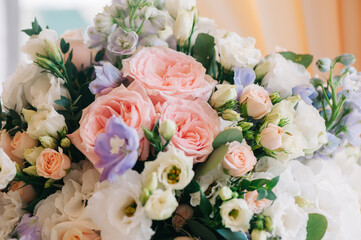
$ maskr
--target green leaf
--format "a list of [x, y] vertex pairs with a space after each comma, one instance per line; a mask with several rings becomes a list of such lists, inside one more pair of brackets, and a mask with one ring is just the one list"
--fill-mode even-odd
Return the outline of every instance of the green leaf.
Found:
[[268, 190], [272, 190], [277, 184], [279, 180], [279, 176], [275, 177], [269, 181], [266, 185], [266, 189]]
[[32, 23], [32, 28], [28, 29], [21, 30], [25, 33], [29, 36], [38, 35], [42, 30], [41, 26], [38, 23], [37, 19], [36, 20], [36, 17]]
[[213, 240], [217, 240], [217, 238], [215, 234], [212, 231], [202, 224], [194, 220], [189, 220], [188, 219], [187, 224], [194, 236], [200, 237], [200, 239]]
[[222, 145], [220, 146], [212, 152], [212, 153], [208, 158], [206, 162], [201, 164], [196, 171], [196, 178], [198, 178], [200, 176], [204, 175], [216, 167], [222, 161], [228, 150], [228, 146], [226, 145]]
[[310, 215], [309, 213], [309, 218], [307, 224], [307, 236], [306, 240], [321, 240], [325, 233], [327, 228], [328, 224], [326, 217], [320, 214], [315, 213], [311, 213]]
[[197, 181], [193, 179], [185, 188], [184, 191], [185, 193], [190, 194], [200, 191], [200, 187], [198, 182]]
[[239, 232], [232, 232], [231, 230], [227, 229], [220, 229], [216, 230], [218, 234], [219, 234], [224, 238], [227, 240], [246, 240], [248, 239], [243, 233]]
[[228, 129], [217, 135], [217, 136], [214, 140], [212, 146], [213, 144], [213, 148], [215, 149], [222, 145], [233, 142], [234, 141], [242, 142], [243, 138], [242, 132], [240, 130], [236, 129]]
[[209, 219], [209, 217], [212, 212], [212, 206], [210, 202], [203, 192], [201, 190], [200, 192], [201, 196], [201, 200], [200, 203], [199, 208], [202, 214], [205, 219]]
[[60, 42], [60, 47], [63, 54], [64, 52], [64, 54], [68, 52], [70, 47], [70, 44], [65, 42], [64, 38], [62, 38]]
[[271, 181], [267, 179], [257, 179], [252, 181], [251, 182], [251, 186], [255, 187], [257, 189], [262, 187]]
[[199, 62], [207, 69], [209, 68], [215, 55], [215, 51], [214, 47], [215, 47], [214, 37], [204, 33], [199, 33], [201, 34], [198, 34], [197, 38], [193, 47], [192, 56]]
[[61, 96], [61, 99], [55, 100], [55, 103], [62, 106], [67, 110], [70, 112], [71, 110], [71, 102], [67, 97], [63, 96]]
[[313, 56], [308, 54], [296, 54], [292, 52], [279, 52], [285, 59], [290, 60], [294, 62], [302, 65], [306, 68], [311, 64], [313, 60]]
[[250, 181], [246, 179], [242, 179], [240, 186], [241, 190], [245, 190], [246, 189], [250, 186], [251, 182]]
[[95, 57], [95, 61], [98, 62], [102, 60], [103, 60], [105, 53], [104, 49], [103, 49], [99, 51], [98, 51]]
[[277, 197], [273, 191], [269, 190], [267, 190], [267, 195], [266, 199], [273, 201], [276, 200]]
[[258, 189], [257, 188], [258, 195], [257, 200], [260, 200], [264, 198], [267, 198], [268, 193], [266, 189], [262, 188]]

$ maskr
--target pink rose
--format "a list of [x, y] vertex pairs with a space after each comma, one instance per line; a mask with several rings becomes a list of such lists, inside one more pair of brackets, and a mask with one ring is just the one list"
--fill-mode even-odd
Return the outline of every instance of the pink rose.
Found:
[[2, 130], [0, 136], [0, 146], [9, 157], [12, 161], [16, 162], [21, 166], [23, 166], [24, 160], [17, 157], [12, 154], [13, 148], [11, 145], [11, 143], [12, 139], [10, 135], [6, 130]]
[[56, 180], [58, 180], [62, 178], [66, 175], [66, 170], [70, 168], [71, 164], [69, 157], [64, 154], [62, 149], [60, 148], [59, 147], [59, 152], [49, 148], [47, 148], [43, 150], [39, 156], [36, 161], [36, 165], [37, 173], [38, 175], [46, 178], [50, 178]]
[[172, 225], [174, 226], [176, 230], [178, 230], [185, 225], [187, 220], [190, 219], [193, 215], [193, 208], [186, 204], [182, 204], [177, 207], [177, 208], [172, 219]]
[[269, 96], [269, 93], [262, 87], [258, 85], [252, 84], [244, 88], [244, 90], [241, 96], [240, 101], [241, 104], [246, 103], [247, 105], [247, 111], [248, 115], [255, 119], [260, 119], [262, 118], [271, 110], [272, 106], [272, 102]]
[[282, 145], [282, 137], [284, 133], [284, 130], [280, 127], [274, 124], [270, 123], [266, 128], [261, 131], [260, 144], [265, 148], [271, 150], [275, 150], [281, 147]]
[[13, 155], [21, 159], [24, 159], [24, 150], [30, 148], [32, 148], [38, 145], [38, 141], [35, 139], [29, 136], [26, 132], [22, 132], [18, 131], [13, 138], [10, 144], [13, 149], [12, 152]]
[[76, 239], [87, 240], [101, 240], [100, 236], [94, 231], [90, 228], [84, 222], [80, 221], [76, 221], [72, 222], [70, 221], [68, 222], [62, 222], [55, 225], [51, 230], [51, 234], [50, 239], [74, 240]]
[[156, 116], [154, 107], [143, 87], [141, 87], [136, 81], [127, 88], [122, 85], [114, 89], [108, 94], [97, 97], [94, 102], [85, 109], [83, 111], [82, 117], [80, 121], [80, 126], [78, 130], [68, 136], [73, 144], [95, 165], [99, 162], [100, 158], [94, 151], [94, 143], [98, 134], [103, 133], [107, 122], [113, 115], [122, 117], [124, 121], [127, 125], [136, 129], [140, 140], [140, 150], [142, 160], [146, 160], [149, 154], [149, 142], [145, 139], [142, 127], [151, 128], [155, 120]]
[[[80, 70], [82, 66], [85, 68], [89, 67], [91, 63], [91, 56], [94, 60], [94, 58], [96, 54], [96, 49], [89, 49], [89, 47], [84, 44], [84, 41], [82, 33], [82, 29], [76, 29], [74, 30], [69, 30], [60, 36], [60, 38], [64, 38], [65, 41], [70, 44], [70, 48], [69, 53], [72, 49], [73, 51], [73, 56], [72, 61], [78, 70]], [[67, 58], [68, 54], [67, 55], [66, 53], [65, 58]]]
[[33, 186], [28, 184], [28, 185], [21, 181], [15, 181], [10, 184], [10, 190], [13, 191], [18, 191], [20, 196], [24, 202], [29, 203], [36, 199], [37, 195]]
[[129, 59], [123, 60], [123, 70], [124, 78], [128, 76], [143, 85], [151, 99], [154, 103], [163, 102], [172, 97], [191, 100], [200, 99], [207, 102], [217, 82], [208, 75], [206, 75], [206, 70], [202, 65], [193, 58], [180, 52], [164, 47], [152, 47], [150, 48], [143, 48]]
[[247, 192], [244, 196], [245, 201], [247, 202], [248, 206], [254, 213], [258, 214], [262, 212], [265, 208], [271, 205], [272, 201], [265, 198], [261, 200], [257, 200], [258, 194], [258, 192], [256, 191], [250, 191], [252, 192]]
[[228, 145], [228, 151], [223, 160], [222, 163], [223, 168], [226, 169], [231, 176], [238, 177], [242, 176], [246, 173], [252, 170], [257, 162], [257, 160], [253, 153], [253, 152], [250, 146], [244, 141], [241, 143], [237, 141], [234, 141]]
[[194, 101], [178, 99], [175, 98], [164, 103], [159, 109], [161, 116], [161, 121], [164, 121], [168, 119], [176, 123], [177, 127], [176, 131], [171, 140], [171, 144], [185, 153], [185, 155], [193, 157], [193, 163], [204, 162], [209, 154], [213, 151], [212, 143], [214, 139], [218, 134], [220, 130], [220, 121], [217, 112], [213, 109], [212, 109], [208, 103], [201, 100]]

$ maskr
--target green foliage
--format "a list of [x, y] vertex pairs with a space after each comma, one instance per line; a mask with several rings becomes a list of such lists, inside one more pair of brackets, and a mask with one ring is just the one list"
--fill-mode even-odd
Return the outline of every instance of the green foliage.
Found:
[[292, 52], [288, 51], [289, 52], [279, 52], [285, 59], [290, 60], [294, 62], [302, 65], [306, 68], [311, 64], [313, 60], [313, 56], [308, 54], [296, 54]]
[[198, 206], [197, 207], [200, 212], [205, 220], [209, 220], [210, 216], [210, 215], [212, 212], [212, 206], [208, 199], [207, 198], [204, 193], [201, 189], [198, 182], [197, 181], [193, 179], [190, 183], [183, 191], [184, 194], [187, 195], [198, 192], [200, 192], [201, 198], [200, 205]]
[[202, 239], [213, 240], [217, 240], [217, 238], [214, 232], [202, 224], [197, 221], [193, 220], [188, 220], [187, 223], [188, 226], [194, 235], [201, 238]]
[[64, 38], [62, 38], [60, 42], [60, 48], [63, 54], [65, 54], [69, 51], [70, 45], [70, 44], [65, 42]]
[[200, 164], [196, 171], [196, 177], [198, 177], [204, 175], [213, 169], [221, 163], [228, 150], [228, 146], [226, 145], [222, 145], [220, 146], [212, 152], [212, 153], [204, 163]]
[[233, 142], [233, 141], [237, 141], [241, 143], [243, 139], [242, 131], [241, 131], [237, 129], [229, 129], [225, 130], [219, 134], [217, 136], [214, 140], [212, 145], [214, 149], [215, 149], [221, 146], [222, 145]]
[[103, 60], [105, 54], [105, 50], [103, 49], [99, 51], [98, 51], [95, 57], [95, 61], [98, 62], [102, 60]]
[[[27, 124], [23, 119], [21, 115], [14, 110], [12, 109], [8, 109], [8, 112], [6, 113], [2, 111], [2, 107], [0, 102], [1, 112], [0, 116], [1, 120], [0, 126], [1, 124], [1, 129], [6, 129], [7, 132], [12, 136], [14, 136], [18, 131], [22, 131], [27, 129]], [[3, 127], [3, 121], [5, 121], [5, 125]]]
[[192, 56], [199, 62], [207, 69], [209, 69], [212, 63], [212, 62], [215, 58], [215, 46], [214, 37], [204, 33], [203, 33], [198, 34], [198, 35], [192, 50]]
[[246, 179], [240, 179], [235, 182], [235, 186], [230, 188], [236, 192], [240, 195], [242, 195], [247, 192], [252, 191], [257, 191], [259, 195], [258, 194], [257, 200], [260, 200], [265, 198], [272, 201], [276, 199], [276, 196], [272, 190], [277, 184], [279, 180], [279, 176], [276, 177], [270, 180], [266, 179], [256, 179], [251, 181]]
[[327, 229], [328, 223], [326, 217], [325, 217], [322, 215], [315, 213], [311, 213], [310, 215], [309, 213], [309, 218], [307, 224], [307, 236], [306, 240], [321, 240], [323, 237]]
[[163, 151], [169, 144], [171, 140], [172, 139], [167, 140], [165, 144], [163, 145], [159, 132], [159, 119], [158, 119], [154, 126], [152, 130], [146, 129], [148, 128], [143, 127], [143, 131], [146, 138], [154, 148], [155, 149], [155, 153], [153, 156], [151, 152], [148, 160], [153, 160], [157, 158], [158, 153]]
[[21, 31], [25, 33], [29, 36], [37, 35], [42, 31], [42, 27], [39, 24], [36, 18], [34, 18], [34, 21], [32, 23], [32, 28], [28, 29], [25, 29]]
[[224, 239], [229, 240], [246, 240], [248, 239], [243, 233], [239, 232], [232, 232], [231, 230], [227, 229], [219, 229], [217, 230], [216, 230], [218, 234], [222, 236]]

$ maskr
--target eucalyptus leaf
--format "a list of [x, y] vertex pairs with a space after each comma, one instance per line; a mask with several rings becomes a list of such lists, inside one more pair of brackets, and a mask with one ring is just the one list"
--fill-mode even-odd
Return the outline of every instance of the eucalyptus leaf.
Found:
[[309, 217], [307, 224], [307, 236], [306, 240], [321, 240], [323, 237], [326, 231], [328, 224], [326, 217], [320, 214], [315, 213], [311, 213], [310, 212]]
[[192, 56], [199, 62], [207, 69], [209, 69], [215, 55], [215, 48], [214, 50], [215, 44], [214, 37], [204, 33], [200, 33], [197, 37], [192, 51]]
[[222, 236], [224, 239], [229, 240], [248, 240], [244, 233], [238, 232], [232, 232], [231, 230], [227, 229], [220, 229], [216, 230], [218, 234]]
[[226, 154], [228, 150], [228, 146], [226, 145], [222, 145], [220, 146], [212, 152], [212, 153], [208, 158], [206, 162], [202, 163], [201, 164], [196, 171], [196, 178], [200, 177], [200, 176], [204, 175], [216, 167], [220, 164]]
[[297, 54], [289, 51], [287, 52], [279, 52], [285, 59], [290, 60], [294, 62], [302, 65], [306, 68], [311, 64], [313, 60], [313, 56], [308, 54]]
[[226, 130], [225, 130], [219, 134], [217, 136], [214, 140], [212, 146], [213, 144], [213, 148], [215, 149], [222, 145], [233, 142], [234, 141], [242, 142], [243, 138], [242, 132], [240, 130], [236, 129], [228, 129]]
[[185, 188], [184, 191], [185, 193], [190, 194], [200, 191], [200, 187], [198, 182], [197, 181], [193, 179]]
[[188, 219], [187, 224], [191, 231], [196, 237], [200, 237], [201, 239], [210, 240], [217, 240], [217, 238], [215, 234], [208, 228], [202, 224], [194, 220], [189, 220]]

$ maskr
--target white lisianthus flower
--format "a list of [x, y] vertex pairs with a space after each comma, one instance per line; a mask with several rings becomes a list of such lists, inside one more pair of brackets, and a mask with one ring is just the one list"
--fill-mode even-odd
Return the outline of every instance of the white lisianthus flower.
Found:
[[307, 232], [306, 229], [308, 218], [308, 214], [304, 211], [297, 205], [293, 196], [285, 193], [277, 196], [277, 198], [274, 202], [270, 207], [266, 208], [263, 214], [272, 218], [274, 230], [275, 235], [279, 236], [283, 239], [287, 239], [300, 240], [306, 239]]
[[188, 11], [190, 11], [196, 7], [196, 0], [166, 0], [165, 3], [166, 8], [170, 15], [175, 19], [177, 18], [179, 11], [183, 10]]
[[43, 108], [38, 110], [36, 114], [33, 115], [28, 123], [28, 127], [27, 132], [30, 136], [36, 139], [40, 137], [50, 135], [54, 137], [57, 137], [57, 131], [61, 132], [64, 127], [66, 127], [65, 118], [61, 115], [57, 113], [53, 107], [46, 107], [48, 108]]
[[243, 199], [237, 199], [233, 199], [225, 202], [224, 201], [220, 207], [220, 214], [222, 218], [222, 223], [233, 232], [240, 232], [238, 231], [246, 232], [249, 230], [250, 226], [250, 221], [253, 215], [253, 213], [249, 207], [248, 208], [247, 202]]
[[185, 188], [189, 184], [192, 179], [194, 175], [193, 166], [193, 158], [185, 155], [183, 151], [179, 150], [174, 147], [170, 147], [166, 152], [160, 152], [157, 157], [155, 161], [146, 162], [145, 167], [142, 173], [144, 185], [149, 182], [153, 172], [157, 172], [158, 183], [162, 185], [164, 189], [169, 189], [180, 190]]
[[8, 234], [12, 232], [16, 224], [20, 220], [22, 216], [25, 212], [23, 208], [22, 200], [18, 191], [14, 192], [15, 191], [9, 191], [8, 193], [0, 192], [0, 239], [8, 239]]
[[218, 51], [220, 59], [220, 62], [227, 71], [233, 67], [252, 67], [256, 65], [259, 61], [261, 57], [261, 53], [259, 49], [255, 49], [255, 39], [250, 37], [244, 38], [233, 32], [228, 32], [222, 37], [216, 38], [216, 47]]
[[262, 85], [270, 92], [274, 92], [275, 91], [279, 92], [280, 96], [284, 98], [292, 95], [292, 89], [297, 86], [307, 84], [309, 84], [310, 80], [310, 75], [304, 66], [293, 62], [290, 60], [286, 60], [281, 54], [275, 53], [268, 56], [263, 60], [261, 64], [256, 67], [256, 73], [261, 72], [266, 73], [262, 81]]
[[183, 46], [188, 39], [192, 32], [193, 24], [195, 17], [196, 11], [192, 11], [180, 10], [178, 13], [175, 23], [173, 31], [176, 38], [180, 46]]
[[95, 192], [93, 196], [89, 199], [88, 206], [88, 211], [90, 216], [96, 225], [100, 227], [102, 239], [126, 239], [143, 240], [150, 239], [154, 232], [151, 228], [152, 223], [151, 219], [148, 218], [140, 200], [139, 201], [142, 188], [141, 176], [136, 172], [132, 170], [128, 170], [113, 183], [107, 187]]
[[9, 183], [9, 182], [13, 180], [16, 174], [16, 169], [15, 162], [12, 161], [4, 151], [1, 147], [0, 149], [0, 189], [4, 189]]
[[163, 220], [167, 219], [171, 216], [178, 206], [178, 203], [171, 189], [167, 189], [166, 191], [160, 190], [158, 189], [150, 196], [146, 203], [144, 207], [146, 213], [147, 213], [148, 217], [154, 220]]

